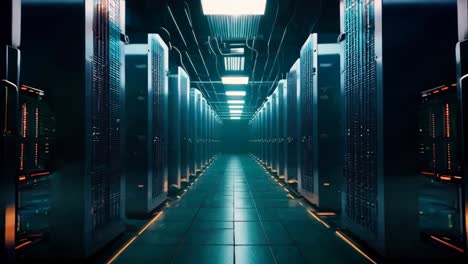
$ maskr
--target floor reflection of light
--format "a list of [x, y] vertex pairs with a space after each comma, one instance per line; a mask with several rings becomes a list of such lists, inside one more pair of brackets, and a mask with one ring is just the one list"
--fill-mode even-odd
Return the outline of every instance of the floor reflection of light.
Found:
[[378, 263], [371, 258], [365, 253], [356, 245], [342, 233], [339, 231], [335, 231], [335, 232], [337, 235], [339, 237], [349, 245], [366, 258], [367, 258], [371, 263], [376, 264]]

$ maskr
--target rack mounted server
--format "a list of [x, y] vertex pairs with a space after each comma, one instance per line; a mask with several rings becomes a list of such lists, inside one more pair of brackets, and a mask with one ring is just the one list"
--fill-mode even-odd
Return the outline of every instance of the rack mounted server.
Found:
[[123, 152], [121, 148], [124, 139], [122, 133], [124, 72], [125, 0], [79, 0], [62, 2], [55, 1], [45, 4], [30, 2], [23, 2], [22, 9], [23, 15], [29, 19], [23, 21], [23, 50], [26, 55], [23, 61], [23, 81], [32, 85], [40, 84], [48, 96], [48, 102], [56, 117], [56, 159], [57, 169], [54, 174], [51, 193], [50, 234], [49, 240], [52, 257], [65, 257], [83, 258], [91, 255], [124, 231], [124, 187], [122, 162]]
[[19, 143], [19, 160], [17, 194], [18, 219], [16, 228], [17, 232], [17, 236], [19, 240], [29, 240], [43, 238], [50, 234], [49, 216], [51, 207], [50, 204], [50, 188], [53, 178], [53, 174], [55, 170], [53, 162], [53, 157], [55, 133], [55, 118], [47, 103], [44, 91], [23, 85], [20, 90], [20, 109], [19, 130], [20, 134]]
[[269, 110], [271, 114], [271, 123], [270, 127], [271, 131], [271, 138], [270, 142], [271, 148], [271, 162], [270, 160], [271, 168], [271, 172], [278, 175], [278, 169], [279, 141], [279, 134], [280, 130], [278, 124], [279, 126], [278, 113], [278, 86], [270, 97], [270, 108]]
[[285, 179], [285, 168], [286, 152], [287, 132], [285, 124], [286, 122], [286, 104], [287, 96], [286, 98], [287, 88], [287, 80], [281, 80], [278, 85], [277, 90], [277, 107], [278, 123], [277, 127], [278, 131], [278, 140], [277, 145], [278, 150], [277, 161], [277, 173], [280, 179]]
[[293, 65], [287, 75], [287, 91], [285, 94], [285, 120], [284, 124], [285, 128], [285, 138], [286, 136], [285, 151], [286, 155], [285, 160], [285, 182], [294, 182], [298, 180], [299, 168], [299, 146], [300, 142], [299, 125], [299, 96], [301, 87], [300, 76], [300, 60], [298, 59]]
[[191, 176], [195, 176], [200, 169], [199, 161], [197, 160], [199, 153], [199, 146], [198, 142], [200, 121], [199, 116], [199, 106], [201, 93], [195, 88], [191, 88], [190, 93], [190, 111], [189, 109], [190, 117], [190, 137], [189, 141], [190, 145], [190, 164], [189, 171]]
[[301, 93], [300, 97], [301, 119], [301, 133], [302, 137], [301, 150], [301, 170], [298, 191], [308, 200], [322, 210], [328, 210], [339, 212], [341, 208], [341, 198], [343, 163], [344, 156], [342, 149], [344, 133], [342, 131], [342, 116], [344, 103], [342, 99], [340, 77], [340, 46], [336, 44], [318, 44], [318, 34], [311, 34], [301, 49]]
[[158, 34], [145, 34], [140, 41], [136, 40], [125, 46], [126, 68], [126, 86], [125, 93], [126, 117], [124, 121], [126, 142], [125, 170], [126, 180], [126, 210], [127, 216], [148, 214], [165, 201], [168, 190], [168, 170], [167, 166], [168, 114], [168, 47]]
[[184, 161], [183, 156], [187, 154], [183, 152], [183, 135], [182, 133], [183, 121], [188, 119], [182, 119], [184, 110], [183, 105], [186, 101], [182, 95], [188, 93], [190, 81], [188, 74], [181, 68], [177, 67], [169, 77], [169, 134], [168, 161], [169, 185], [178, 189], [182, 188], [182, 179], [186, 178], [187, 164], [182, 162]]
[[[453, 78], [451, 70], [455, 62], [453, 51], [457, 40], [456, 1], [443, 3], [436, 1], [408, 1], [378, 0], [371, 1], [341, 0], [341, 18], [343, 54], [344, 62], [342, 71], [343, 87], [345, 102], [345, 134], [344, 199], [343, 214], [347, 228], [360, 239], [384, 256], [390, 259], [398, 259], [407, 256], [430, 258], [433, 251], [425, 249], [421, 242], [418, 226], [417, 195], [417, 168], [418, 116], [419, 92], [423, 89]], [[438, 37], [428, 40], [427, 35]]]

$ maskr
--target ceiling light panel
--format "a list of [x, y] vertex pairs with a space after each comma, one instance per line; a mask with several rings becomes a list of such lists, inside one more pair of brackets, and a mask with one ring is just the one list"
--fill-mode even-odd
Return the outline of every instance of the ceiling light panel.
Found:
[[230, 110], [230, 113], [233, 114], [242, 114], [243, 112], [243, 110]]
[[245, 67], [245, 58], [243, 57], [224, 57], [225, 69], [227, 71], [244, 71]]
[[249, 77], [247, 76], [223, 76], [222, 79], [222, 83], [225, 85], [247, 85], [249, 82]]
[[228, 15], [232, 16], [245, 15], [263, 15], [265, 12], [266, 4], [266, 0], [212, 0], [201, 0], [204, 15]]
[[[257, 36], [258, 31], [261, 18], [261, 15], [244, 15], [236, 16], [214, 15], [209, 15], [207, 17], [212, 35], [217, 38], [226, 41], [245, 41], [245, 39], [252, 39]], [[229, 0], [235, 3], [236, 1]]]
[[245, 51], [245, 49], [243, 48], [230, 48], [230, 53], [233, 55], [243, 55]]
[[228, 104], [243, 104], [246, 102], [243, 100], [228, 100], [228, 102], [227, 100]]
[[240, 97], [246, 96], [246, 92], [244, 91], [226, 91], [226, 96], [242, 96]]
[[242, 105], [229, 105], [229, 108], [232, 109], [242, 109], [245, 107]]

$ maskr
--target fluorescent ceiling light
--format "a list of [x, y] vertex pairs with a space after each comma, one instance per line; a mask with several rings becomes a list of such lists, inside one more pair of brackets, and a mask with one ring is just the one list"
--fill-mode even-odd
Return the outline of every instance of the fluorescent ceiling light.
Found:
[[242, 114], [243, 112], [243, 110], [230, 110], [230, 113], [233, 114]]
[[261, 19], [261, 16], [207, 16], [211, 33], [215, 37], [222, 40], [227, 41], [236, 41], [245, 42], [246, 38], [247, 39], [259, 38], [257, 36]]
[[228, 104], [243, 104], [246, 102], [243, 100], [228, 100], [228, 102], [227, 100]]
[[229, 105], [229, 108], [232, 109], [242, 109], [245, 107], [242, 105]]
[[222, 83], [225, 85], [247, 85], [249, 82], [249, 77], [247, 76], [226, 76], [222, 77]]
[[245, 51], [244, 48], [230, 48], [231, 55], [232, 54], [239, 55], [243, 55]]
[[244, 91], [226, 91], [226, 96], [246, 96], [246, 92]]
[[266, 5], [266, 0], [212, 0], [201, 0], [204, 15], [234, 15], [232, 16], [241, 15], [263, 15], [265, 11]]
[[241, 120], [241, 117], [232, 117], [229, 119], [234, 120]]
[[245, 67], [245, 58], [243, 57], [224, 57], [225, 69], [227, 71], [244, 71]]

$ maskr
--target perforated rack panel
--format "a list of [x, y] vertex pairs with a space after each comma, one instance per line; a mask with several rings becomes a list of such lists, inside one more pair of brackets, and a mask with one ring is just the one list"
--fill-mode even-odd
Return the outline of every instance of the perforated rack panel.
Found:
[[346, 40], [344, 45], [345, 97], [346, 129], [347, 133], [345, 141], [345, 197], [346, 209], [345, 214], [356, 223], [362, 227], [376, 233], [377, 217], [377, 107], [377, 91], [374, 22], [374, 1], [368, 4], [364, 1], [347, 0], [345, 6], [344, 21]]
[[286, 155], [286, 159], [285, 172], [286, 180], [296, 180], [298, 172], [298, 146], [299, 142], [298, 119], [298, 94], [297, 94], [300, 89], [300, 84], [299, 80], [300, 74], [300, 64], [299, 59], [292, 67], [287, 76], [287, 86], [288, 88], [286, 96], [286, 114], [285, 129], [287, 133], [286, 138], [287, 136], [286, 149], [287, 147]]
[[187, 179], [189, 175], [189, 141], [188, 143], [189, 135], [189, 131], [188, 133], [189, 125], [189, 114], [188, 110], [189, 104], [189, 92], [190, 86], [189, 88], [190, 82], [187, 74], [181, 74], [180, 78], [181, 104], [181, 143], [181, 165], [182, 163], [181, 172], [182, 172], [181, 176], [183, 179]]
[[284, 176], [285, 171], [286, 148], [285, 143], [286, 145], [287, 136], [285, 128], [286, 108], [286, 103], [285, 101], [287, 98], [285, 94], [287, 89], [286, 80], [281, 80], [278, 86], [278, 131], [279, 131], [278, 138], [278, 176]]
[[147, 138], [151, 140], [150, 145], [152, 148], [152, 160], [149, 161], [152, 171], [152, 196], [154, 199], [166, 191], [165, 184], [165, 165], [167, 156], [165, 143], [166, 137], [165, 132], [167, 119], [165, 119], [167, 99], [166, 88], [168, 84], [167, 82], [166, 73], [168, 69], [167, 47], [163, 46], [162, 40], [158, 41], [154, 36], [150, 37], [151, 52], [150, 56], [152, 67], [151, 77], [153, 87], [152, 108], [153, 121], [151, 125], [153, 135]]
[[301, 160], [300, 189], [304, 189], [310, 192], [314, 192], [314, 168], [316, 165], [316, 158], [313, 151], [314, 145], [317, 142], [314, 142], [314, 131], [317, 127], [314, 116], [317, 114], [313, 111], [314, 107], [314, 90], [316, 83], [315, 77], [317, 69], [316, 66], [316, 61], [317, 37], [315, 33], [308, 38], [301, 50], [300, 64], [301, 70], [300, 80], [301, 86], [300, 94], [301, 128], [301, 154], [300, 156]]
[[90, 149], [91, 153], [89, 163], [88, 172], [91, 176], [92, 188], [92, 213], [94, 229], [98, 229], [113, 221], [120, 218], [120, 179], [121, 175], [120, 152], [121, 141], [120, 132], [120, 114], [121, 57], [120, 34], [120, 0], [103, 0], [94, 2], [98, 6], [94, 11], [95, 20], [94, 29], [93, 84], [91, 99], [91, 136]]

